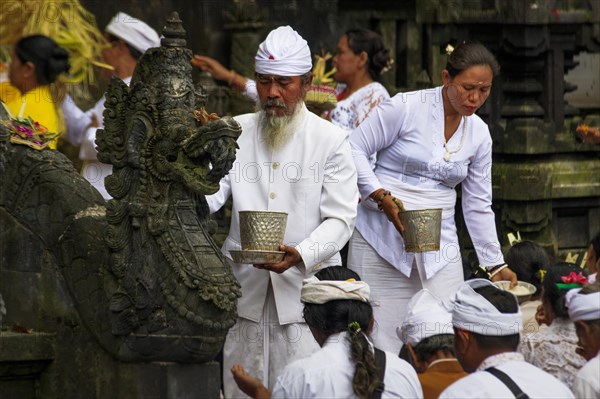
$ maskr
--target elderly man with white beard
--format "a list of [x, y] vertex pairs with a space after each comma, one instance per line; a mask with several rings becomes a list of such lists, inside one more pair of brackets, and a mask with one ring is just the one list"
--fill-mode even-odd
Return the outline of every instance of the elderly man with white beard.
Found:
[[227, 176], [222, 179], [219, 192], [206, 198], [212, 213], [220, 209], [231, 195], [233, 199], [230, 231], [221, 251], [230, 260], [229, 250], [241, 250], [238, 212], [245, 210], [288, 212], [286, 233], [280, 250], [286, 253], [279, 263], [252, 265], [231, 263], [234, 273], [241, 285], [242, 295], [238, 302], [238, 320], [227, 336], [224, 349], [224, 385], [226, 398], [243, 397], [228, 371], [234, 364], [242, 364], [249, 373], [262, 380], [264, 385], [272, 389], [278, 375], [285, 366], [295, 360], [308, 356], [319, 348], [303, 320], [300, 293], [303, 279], [311, 276], [320, 268], [341, 264], [339, 251], [349, 239], [354, 227], [358, 197], [356, 173], [348, 140], [348, 133], [308, 111], [303, 100], [311, 82], [312, 57], [306, 41], [289, 26], [274, 29], [259, 47], [255, 61], [256, 83], [259, 96], [257, 112], [236, 117], [242, 128], [235, 163]]

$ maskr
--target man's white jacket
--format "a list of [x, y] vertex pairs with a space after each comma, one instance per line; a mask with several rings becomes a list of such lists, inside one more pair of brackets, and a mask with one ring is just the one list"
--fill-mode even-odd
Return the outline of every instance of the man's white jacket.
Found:
[[227, 176], [222, 179], [219, 193], [206, 197], [211, 211], [219, 210], [231, 195], [233, 199], [230, 231], [222, 249], [223, 254], [230, 259], [229, 249], [241, 250], [238, 212], [245, 210], [287, 211], [288, 216], [284, 243], [295, 247], [301, 254], [303, 262], [280, 274], [258, 269], [246, 264], [233, 264], [233, 272], [242, 286], [242, 296], [238, 302], [238, 315], [257, 322], [261, 319], [269, 281], [271, 279], [280, 325], [302, 321], [302, 306], [300, 296], [302, 281], [322, 267], [341, 264], [339, 251], [349, 239], [354, 227], [359, 194], [357, 188], [356, 171], [348, 141], [348, 133], [308, 111], [303, 104], [293, 137], [281, 150], [273, 151], [266, 146], [259, 130], [258, 113], [235, 117], [242, 127], [242, 133], [238, 140], [239, 147], [234, 165]]

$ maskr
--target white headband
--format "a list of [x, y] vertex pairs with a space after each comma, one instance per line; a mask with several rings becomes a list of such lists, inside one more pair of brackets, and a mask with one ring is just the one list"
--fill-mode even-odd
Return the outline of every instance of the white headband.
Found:
[[[483, 335], [492, 336], [503, 336], [516, 334], [522, 331], [522, 315], [519, 307], [518, 313], [502, 313], [484, 297], [473, 290], [487, 285], [499, 290], [501, 290], [489, 281], [484, 279], [472, 279], [464, 282], [455, 295], [454, 304], [452, 314], [452, 322], [455, 327], [465, 330]], [[515, 303], [518, 308], [518, 302], [512, 293]]]
[[600, 320], [600, 292], [596, 292], [585, 294], [578, 293], [582, 290], [580, 289], [571, 289], [566, 294], [565, 298], [569, 316], [574, 321], [581, 321]]
[[307, 42], [294, 30], [289, 26], [282, 26], [270, 32], [266, 39], [259, 46], [255, 59], [255, 72], [262, 74], [272, 74], [282, 76], [299, 76], [309, 72], [312, 68], [312, 57]]
[[106, 27], [105, 31], [121, 39], [142, 53], [145, 53], [149, 48], [160, 47], [160, 38], [156, 31], [144, 22], [125, 13], [120, 12], [114, 16]]
[[408, 311], [401, 326], [396, 330], [398, 336], [403, 343], [415, 346], [424, 339], [435, 335], [444, 334], [454, 334], [452, 326], [452, 316], [450, 312], [439, 299], [426, 289], [422, 289], [411, 300], [408, 305]]
[[333, 300], [357, 300], [368, 303], [370, 292], [368, 284], [363, 281], [348, 280], [344, 281], [334, 280], [320, 280], [314, 276], [303, 281], [303, 286], [301, 290], [301, 303], [323, 304]]

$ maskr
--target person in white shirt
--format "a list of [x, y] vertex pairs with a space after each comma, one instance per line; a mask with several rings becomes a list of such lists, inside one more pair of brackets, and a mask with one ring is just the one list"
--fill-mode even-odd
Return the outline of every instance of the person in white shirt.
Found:
[[[401, 93], [379, 104], [349, 136], [357, 169], [359, 189], [362, 199], [358, 211], [356, 228], [349, 244], [348, 267], [356, 271], [371, 286], [377, 325], [373, 335], [375, 345], [398, 354], [401, 346], [395, 330], [402, 322], [408, 301], [422, 288], [426, 288], [442, 299], [450, 297], [464, 280], [461, 254], [454, 217], [457, 185], [461, 184], [463, 215], [480, 264], [486, 268], [494, 280], [509, 280], [516, 285], [516, 275], [505, 265], [497, 236], [494, 213], [491, 208], [492, 186], [491, 182], [492, 140], [487, 126], [474, 112], [484, 104], [489, 95], [494, 75], [498, 73], [499, 67], [493, 55], [482, 44], [464, 43], [457, 46], [448, 57], [446, 68], [442, 72], [443, 86], [409, 93]], [[440, 250], [417, 253], [406, 253], [402, 233], [404, 229], [398, 215], [400, 201], [408, 211], [442, 207]], [[369, 156], [378, 153], [375, 169], [371, 167]]]
[[578, 345], [576, 352], [588, 361], [579, 371], [576, 375], [572, 388], [574, 393], [577, 398], [600, 398], [600, 281], [596, 281], [587, 285], [580, 289], [574, 289], [568, 292], [566, 298], [566, 303], [570, 317], [575, 323], [576, 332], [578, 337]]
[[[159, 35], [146, 23], [120, 11], [111, 20], [105, 29], [105, 37], [109, 45], [102, 53], [104, 61], [115, 69], [113, 71], [105, 70], [108, 74], [116, 76], [129, 85], [139, 58], [150, 48], [159, 47], [160, 43]], [[62, 108], [67, 129], [66, 139], [73, 145], [80, 146], [79, 156], [83, 163], [81, 173], [100, 193], [107, 200], [112, 198], [105, 188], [104, 179], [112, 173], [112, 165], [102, 163], [98, 161], [95, 142], [97, 129], [103, 128], [104, 95], [90, 110], [84, 112], [77, 106], [71, 97], [67, 96], [62, 103]]]
[[524, 361], [523, 356], [516, 351], [519, 344], [519, 334], [522, 328], [522, 317], [516, 297], [509, 292], [499, 288], [486, 279], [475, 279], [464, 282], [455, 295], [453, 303], [452, 320], [455, 336], [455, 353], [464, 370], [470, 374], [452, 384], [442, 392], [439, 398], [501, 398], [518, 397], [520, 392], [522, 398], [575, 398], [566, 385], [550, 374]]
[[[307, 43], [296, 31], [288, 26], [272, 30], [259, 47], [255, 60], [257, 89], [259, 97], [258, 112], [234, 117], [242, 128], [235, 162], [228, 175], [222, 179], [219, 193], [206, 197], [211, 212], [218, 211], [232, 197], [231, 226], [221, 252], [229, 259], [233, 259], [228, 251], [241, 249], [238, 212], [248, 210], [288, 212], [287, 227], [281, 251], [286, 251], [283, 260], [277, 263], [260, 265], [232, 264], [233, 271], [241, 286], [242, 296], [238, 301], [238, 322], [229, 331], [224, 347], [224, 368], [229, 369], [240, 362], [249, 372], [262, 380], [265, 386], [272, 388], [283, 367], [292, 361], [309, 355], [319, 348], [303, 322], [300, 292], [303, 280], [320, 268], [340, 264], [339, 251], [348, 240], [354, 227], [358, 194], [355, 171], [348, 141], [348, 133], [307, 110], [303, 100], [311, 82], [312, 59]], [[229, 374], [224, 374], [225, 397], [238, 397], [242, 395]]]
[[[423, 394], [415, 371], [409, 364], [392, 353], [380, 351], [374, 348], [369, 338], [369, 332], [373, 324], [373, 312], [369, 300], [369, 287], [357, 274], [342, 266], [335, 266], [322, 269], [314, 276], [305, 280], [302, 289], [301, 299], [304, 304], [304, 316], [312, 334], [322, 348], [307, 358], [298, 360], [286, 366], [278, 379], [270, 396], [274, 398], [373, 398], [377, 396], [387, 398], [422, 398]], [[269, 397], [268, 392], [260, 386], [260, 382], [247, 375], [243, 370], [236, 367], [232, 371], [253, 398]], [[386, 362], [377, 361], [380, 355]]]

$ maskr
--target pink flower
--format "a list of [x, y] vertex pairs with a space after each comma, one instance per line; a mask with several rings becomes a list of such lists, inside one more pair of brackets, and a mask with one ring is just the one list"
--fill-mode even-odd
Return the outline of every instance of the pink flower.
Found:
[[577, 275], [575, 272], [571, 272], [568, 276], [561, 276], [561, 281], [562, 279], [563, 283], [570, 284], [579, 284], [583, 285], [587, 284], [587, 279], [580, 271]]

